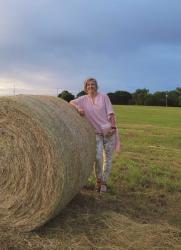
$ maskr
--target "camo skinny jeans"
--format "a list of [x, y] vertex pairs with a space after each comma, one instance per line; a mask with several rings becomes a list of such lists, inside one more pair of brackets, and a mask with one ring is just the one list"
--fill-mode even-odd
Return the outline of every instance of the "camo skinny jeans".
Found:
[[95, 169], [95, 173], [97, 180], [98, 178], [100, 179], [104, 182], [106, 182], [109, 176], [112, 162], [112, 159], [113, 147], [115, 140], [115, 134], [111, 135], [113, 136], [107, 137], [106, 137], [102, 135], [96, 135], [96, 158]]

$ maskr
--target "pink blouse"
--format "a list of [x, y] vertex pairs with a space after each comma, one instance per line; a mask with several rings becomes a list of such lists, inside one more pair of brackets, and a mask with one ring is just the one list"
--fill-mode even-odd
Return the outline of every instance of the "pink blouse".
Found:
[[[95, 129], [95, 133], [98, 134], [102, 134], [102, 129], [106, 127], [111, 125], [108, 119], [110, 114], [114, 114], [112, 107], [112, 105], [109, 98], [106, 94], [98, 93], [93, 102], [92, 98], [89, 95], [85, 95], [71, 101], [78, 109], [80, 109], [84, 110], [86, 118], [88, 119]], [[116, 128], [115, 141], [114, 146], [114, 150], [119, 153], [120, 151], [120, 140], [118, 131]]]
[[85, 95], [78, 98], [72, 101], [76, 106], [77, 108], [82, 109], [84, 110], [86, 118], [88, 119], [95, 129], [95, 131], [97, 134], [101, 134], [102, 132], [102, 127], [103, 127], [109, 124], [108, 117], [109, 115], [114, 113], [112, 107], [112, 105], [108, 96], [104, 94], [98, 93], [93, 102], [92, 98], [89, 95]]

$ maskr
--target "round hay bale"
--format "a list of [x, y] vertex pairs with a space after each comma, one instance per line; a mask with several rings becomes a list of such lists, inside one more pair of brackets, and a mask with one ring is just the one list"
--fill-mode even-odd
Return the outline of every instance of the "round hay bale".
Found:
[[30, 231], [42, 225], [57, 214], [80, 190], [87, 180], [92, 170], [95, 158], [95, 134], [92, 126], [71, 107], [65, 102], [59, 98], [46, 96], [27, 96], [22, 95], [11, 97], [1, 97], [0, 100], [0, 228], [15, 228], [21, 231]]

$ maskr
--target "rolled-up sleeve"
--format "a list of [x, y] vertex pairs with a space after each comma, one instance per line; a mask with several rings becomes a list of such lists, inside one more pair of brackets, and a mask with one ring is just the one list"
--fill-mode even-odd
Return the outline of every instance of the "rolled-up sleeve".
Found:
[[83, 108], [82, 105], [83, 107], [82, 102], [83, 102], [82, 97], [79, 97], [75, 99], [70, 102], [75, 106], [80, 109], [81, 108]]

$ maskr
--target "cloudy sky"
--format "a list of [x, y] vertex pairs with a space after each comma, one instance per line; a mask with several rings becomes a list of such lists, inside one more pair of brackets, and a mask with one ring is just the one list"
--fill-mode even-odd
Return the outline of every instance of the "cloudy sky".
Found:
[[53, 91], [66, 89], [75, 94], [82, 89], [83, 80], [90, 76], [97, 78], [101, 90], [105, 93], [118, 90], [126, 90], [132, 92], [139, 88], [147, 88], [152, 92], [159, 90], [170, 90], [181, 86], [181, 31], [180, 27], [181, 19], [181, 0], [175, 0], [61, 0], [38, 0], [34, 1], [18, 0], [0, 0], [0, 14], [1, 18], [0, 27], [0, 89], [14, 87], [20, 89], [42, 91]]

